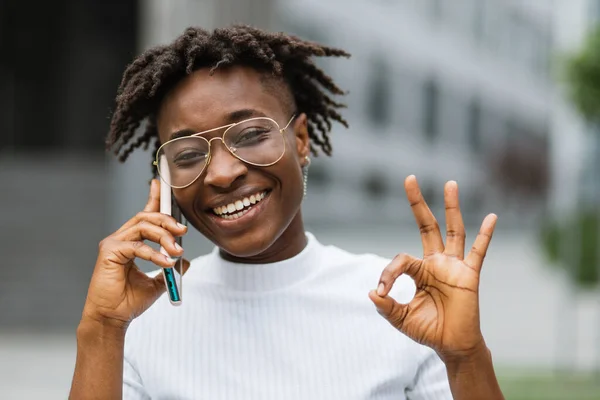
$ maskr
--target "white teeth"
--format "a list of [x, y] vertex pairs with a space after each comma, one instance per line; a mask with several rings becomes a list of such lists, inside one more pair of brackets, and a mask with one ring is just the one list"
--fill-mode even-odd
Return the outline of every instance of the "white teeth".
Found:
[[225, 219], [236, 219], [242, 216], [249, 211], [249, 207], [261, 201], [266, 196], [266, 192], [262, 192], [260, 193], [254, 194], [226, 205], [213, 208], [213, 212], [218, 215]]

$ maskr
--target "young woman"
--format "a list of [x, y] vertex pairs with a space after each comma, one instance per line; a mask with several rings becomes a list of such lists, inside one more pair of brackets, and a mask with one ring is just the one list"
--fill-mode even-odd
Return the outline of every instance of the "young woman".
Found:
[[[447, 238], [444, 244], [438, 224], [424, 201], [414, 175], [407, 178], [404, 185], [423, 241], [423, 258], [402, 254], [390, 261], [373, 255], [357, 255], [321, 243], [304, 229], [301, 211], [310, 153], [332, 152], [328, 134], [334, 121], [347, 125], [337, 110], [343, 106], [331, 97], [344, 92], [310, 60], [314, 56], [349, 56], [346, 52], [283, 34], [270, 33], [241, 25], [209, 32], [191, 27], [170, 45], [154, 48], [139, 56], [125, 71], [118, 95], [107, 144], [124, 160], [136, 148], [156, 143], [156, 158], [166, 156], [170, 173], [152, 181], [149, 199], [144, 209], [101, 243], [77, 335], [78, 353], [71, 393], [73, 399], [384, 399], [502, 399], [490, 355], [480, 330], [478, 297], [479, 273], [497, 218], [492, 214], [485, 218], [471, 251], [464, 256], [465, 232], [459, 208], [457, 184], [449, 181], [445, 188]], [[185, 300], [180, 307], [170, 306], [162, 275], [148, 276], [135, 267], [135, 258], [150, 260], [160, 267], [171, 267], [174, 262], [143, 242], [157, 242], [176, 258], [184, 253], [174, 240], [188, 229], [159, 211], [159, 186], [169, 182], [177, 203], [188, 222], [216, 245], [214, 252], [186, 263]], [[147, 123], [144, 133], [134, 140], [134, 133], [142, 121]], [[394, 284], [394, 299], [389, 295]]]

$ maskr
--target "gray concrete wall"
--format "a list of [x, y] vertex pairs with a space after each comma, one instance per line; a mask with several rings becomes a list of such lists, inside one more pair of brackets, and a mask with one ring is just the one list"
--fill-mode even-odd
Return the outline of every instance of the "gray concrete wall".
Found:
[[78, 322], [86, 292], [88, 282], [95, 263], [98, 243], [107, 231], [107, 172], [105, 159], [102, 155], [29, 153], [16, 155], [0, 154], [0, 270], [0, 330], [27, 329], [72, 331]]

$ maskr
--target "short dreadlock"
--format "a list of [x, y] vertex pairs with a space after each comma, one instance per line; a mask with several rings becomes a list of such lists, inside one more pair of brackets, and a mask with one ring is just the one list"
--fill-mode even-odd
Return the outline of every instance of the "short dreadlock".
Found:
[[[288, 85], [298, 112], [304, 112], [307, 116], [309, 137], [311, 141], [310, 149], [314, 156], [318, 154], [317, 146], [327, 155], [331, 154], [329, 135], [334, 120], [347, 127], [347, 123], [337, 110], [346, 106], [335, 101], [329, 95], [341, 95], [345, 93], [312, 61], [311, 56], [323, 56], [350, 57], [348, 53], [342, 50], [325, 46], [283, 33], [271, 33], [245, 25], [236, 25], [211, 32], [197, 27], [189, 28], [170, 45], [152, 48], [135, 59], [125, 71], [117, 93], [115, 110], [111, 122], [106, 144], [108, 150], [113, 150], [121, 162], [125, 161], [134, 149], [142, 147], [146, 150], [153, 140], [156, 152], [159, 143], [156, 121], [156, 115], [162, 98], [178, 81], [199, 68], [210, 67], [211, 75], [217, 68], [235, 65], [246, 65], [281, 78]], [[133, 139], [137, 129], [144, 120], [148, 120], [144, 131], [137, 139]]]

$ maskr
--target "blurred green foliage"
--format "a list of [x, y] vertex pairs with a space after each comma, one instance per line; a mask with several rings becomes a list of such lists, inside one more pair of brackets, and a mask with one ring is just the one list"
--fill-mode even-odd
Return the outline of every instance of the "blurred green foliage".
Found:
[[[567, 220], [560, 223], [553, 219], [542, 226], [541, 237], [544, 249], [552, 264], [567, 270], [573, 282], [582, 287], [590, 287], [596, 285], [600, 279], [597, 265], [600, 258], [596, 252], [600, 251], [599, 211], [587, 209], [577, 213]], [[600, 124], [600, 23], [587, 33], [587, 35], [580, 49], [565, 60], [565, 75], [568, 95], [573, 104], [580, 114], [589, 122], [593, 124]], [[566, 251], [561, 249], [562, 245]]]
[[600, 24], [590, 31], [579, 51], [571, 56], [566, 60], [565, 77], [567, 81], [568, 90], [571, 100], [579, 112], [590, 122], [600, 122]]
[[[592, 287], [598, 283], [600, 279], [598, 268], [598, 254], [600, 239], [598, 211], [593, 210], [583, 211], [561, 224], [554, 220], [543, 225], [541, 231], [541, 238], [545, 252], [553, 265], [566, 269], [575, 284], [582, 287]], [[565, 246], [568, 251], [562, 251], [561, 246]]]

